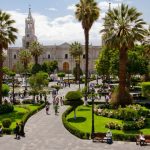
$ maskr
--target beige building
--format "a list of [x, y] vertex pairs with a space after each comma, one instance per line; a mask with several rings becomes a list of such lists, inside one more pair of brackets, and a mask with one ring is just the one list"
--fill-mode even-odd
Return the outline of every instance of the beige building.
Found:
[[[39, 58], [39, 63], [41, 64], [46, 60], [56, 60], [58, 63], [58, 69], [62, 71], [62, 70], [66, 72], [69, 70], [71, 71], [75, 66], [75, 61], [69, 53], [69, 49], [70, 45], [68, 43], [64, 43], [60, 45], [52, 45], [42, 46], [44, 47], [44, 51], [42, 55]], [[34, 20], [31, 13], [31, 9], [29, 7], [29, 11], [28, 16], [25, 21], [25, 35], [22, 39], [22, 47], [10, 47], [7, 51], [7, 58], [4, 63], [4, 66], [7, 66], [12, 69], [15, 68], [15, 64], [19, 61], [18, 55], [20, 50], [24, 48], [28, 48], [29, 44], [32, 42], [37, 40], [37, 38], [35, 34], [35, 31]], [[95, 46], [89, 45], [89, 73], [94, 72], [94, 69], [95, 61], [97, 58], [99, 54], [100, 48], [99, 46]], [[85, 70], [85, 55], [84, 53], [82, 57], [81, 55], [81, 68], [84, 72]], [[84, 47], [83, 45], [83, 49], [84, 51]]]

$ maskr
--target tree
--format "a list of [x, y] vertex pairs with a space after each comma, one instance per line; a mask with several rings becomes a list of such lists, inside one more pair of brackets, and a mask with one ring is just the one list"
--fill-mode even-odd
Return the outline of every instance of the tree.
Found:
[[74, 57], [76, 64], [76, 68], [75, 66], [76, 70], [76, 77], [75, 75], [76, 78], [75, 79], [79, 81], [80, 84], [80, 57], [83, 53], [82, 46], [79, 42], [75, 42], [71, 44], [69, 50], [71, 56], [73, 56], [73, 59]]
[[58, 63], [55, 59], [54, 61], [47, 61], [43, 62], [42, 66], [41, 66], [43, 71], [48, 73], [49, 75], [55, 71], [57, 68], [58, 70]]
[[40, 71], [42, 72], [39, 72], [33, 75], [29, 78], [29, 83], [31, 87], [31, 89], [30, 93], [33, 94], [34, 98], [33, 98], [35, 101], [35, 95], [36, 95], [44, 91], [44, 88], [47, 87], [49, 82], [48, 81], [48, 74], [44, 72]]
[[[99, 14], [100, 10], [98, 7], [98, 4], [94, 1], [96, 0], [80, 0], [80, 4], [79, 2], [76, 6], [76, 10], [75, 15], [79, 22], [81, 22], [83, 30], [84, 30], [85, 40], [85, 56], [86, 62], [85, 79], [85, 87], [87, 87], [88, 87], [88, 64], [89, 58], [88, 53], [89, 55], [89, 32], [94, 22], [99, 18]], [[86, 88], [85, 101], [86, 103], [87, 101], [87, 88]]]
[[65, 78], [65, 73], [63, 72], [59, 72], [58, 74], [58, 78], [59, 76], [62, 80], [63, 81], [64, 76]]
[[104, 29], [100, 32], [104, 33], [105, 37], [105, 43], [107, 46], [108, 47], [112, 49], [118, 49], [119, 51], [119, 89], [118, 94], [116, 98], [119, 104], [123, 106], [127, 105], [125, 103], [127, 97], [125, 96], [127, 84], [126, 86], [126, 73], [127, 57], [127, 53], [128, 49], [132, 49], [134, 46], [135, 42], [143, 40], [147, 32], [148, 31], [144, 28], [145, 22], [140, 18], [142, 14], [137, 11], [136, 8], [133, 7], [129, 8], [129, 6], [124, 4], [120, 4], [122, 5], [117, 8], [111, 9], [107, 12], [105, 17], [104, 20]]
[[41, 44], [36, 41], [35, 41], [33, 42], [29, 45], [29, 50], [34, 58], [35, 62], [35, 64], [38, 64], [38, 58], [43, 52], [43, 47], [40, 45]]
[[83, 102], [81, 98], [82, 98], [82, 95], [80, 91], [69, 91], [66, 95], [65, 97], [66, 99], [64, 103], [65, 105], [69, 105], [73, 107], [74, 113], [74, 118], [76, 121], [76, 109], [78, 106], [83, 104]]
[[15, 22], [15, 20], [12, 20], [10, 15], [5, 12], [2, 12], [0, 9], [0, 23], [1, 21], [0, 26], [0, 61], [1, 59], [0, 64], [0, 104], [2, 104], [2, 84], [3, 72], [2, 67], [3, 69], [3, 49], [7, 49], [9, 44], [10, 44], [14, 43], [17, 37], [16, 34], [17, 33], [17, 29], [13, 27], [13, 26]]
[[25, 84], [26, 82], [25, 90], [27, 90], [27, 68], [29, 63], [31, 59], [31, 53], [27, 50], [21, 50], [19, 53], [19, 58], [24, 67], [25, 77]]
[[110, 66], [111, 54], [109, 49], [105, 47], [104, 47], [100, 53], [98, 59], [96, 61], [96, 67], [95, 65], [98, 74], [101, 75], [102, 75], [103, 79], [106, 77], [109, 77], [110, 71]]
[[6, 84], [2, 84], [2, 96], [5, 97], [3, 96], [8, 96], [8, 94], [10, 90], [9, 86]]

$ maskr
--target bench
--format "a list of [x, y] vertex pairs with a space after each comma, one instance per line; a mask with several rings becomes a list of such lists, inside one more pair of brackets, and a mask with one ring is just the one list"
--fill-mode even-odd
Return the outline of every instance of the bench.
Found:
[[93, 133], [92, 138], [94, 143], [95, 142], [106, 142], [108, 140], [105, 139], [106, 135], [106, 133]]
[[[150, 143], [150, 135], [144, 135], [145, 141], [144, 140], [144, 145]], [[140, 141], [139, 135], [137, 136], [136, 137], [136, 145], [140, 144], [141, 139]]]

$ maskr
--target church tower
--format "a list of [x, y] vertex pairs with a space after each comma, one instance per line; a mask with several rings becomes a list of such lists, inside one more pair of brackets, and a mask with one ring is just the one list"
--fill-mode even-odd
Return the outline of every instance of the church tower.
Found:
[[37, 41], [37, 36], [36, 38], [35, 33], [34, 20], [31, 13], [31, 8], [29, 7], [28, 17], [25, 19], [25, 35], [22, 40], [23, 46], [23, 48], [28, 48], [31, 42], [32, 43], [33, 41]]

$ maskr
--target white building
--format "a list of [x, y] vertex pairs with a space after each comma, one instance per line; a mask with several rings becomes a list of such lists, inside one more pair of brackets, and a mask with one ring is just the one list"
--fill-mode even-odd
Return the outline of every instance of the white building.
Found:
[[[69, 53], [69, 49], [70, 45], [68, 43], [64, 43], [60, 45], [52, 45], [42, 46], [44, 47], [44, 51], [42, 55], [39, 58], [39, 63], [41, 64], [46, 60], [56, 60], [58, 63], [58, 69], [65, 72], [69, 70], [71, 71], [75, 66], [75, 61]], [[8, 48], [7, 53], [7, 58], [4, 63], [4, 66], [6, 66], [10, 68], [11, 69], [15, 69], [15, 65], [19, 59], [18, 55], [20, 50], [24, 48], [28, 48], [29, 44], [34, 41], [37, 41], [37, 38], [35, 34], [35, 23], [31, 13], [31, 9], [29, 7], [29, 11], [28, 16], [25, 21], [25, 35], [22, 39], [22, 47], [12, 47]], [[94, 70], [95, 61], [97, 58], [99, 54], [100, 48], [99, 46], [95, 46], [89, 45], [89, 72], [93, 72]], [[85, 70], [85, 51], [82, 57], [81, 55], [81, 68], [84, 72]], [[83, 49], [84, 51], [84, 47], [83, 45]]]

